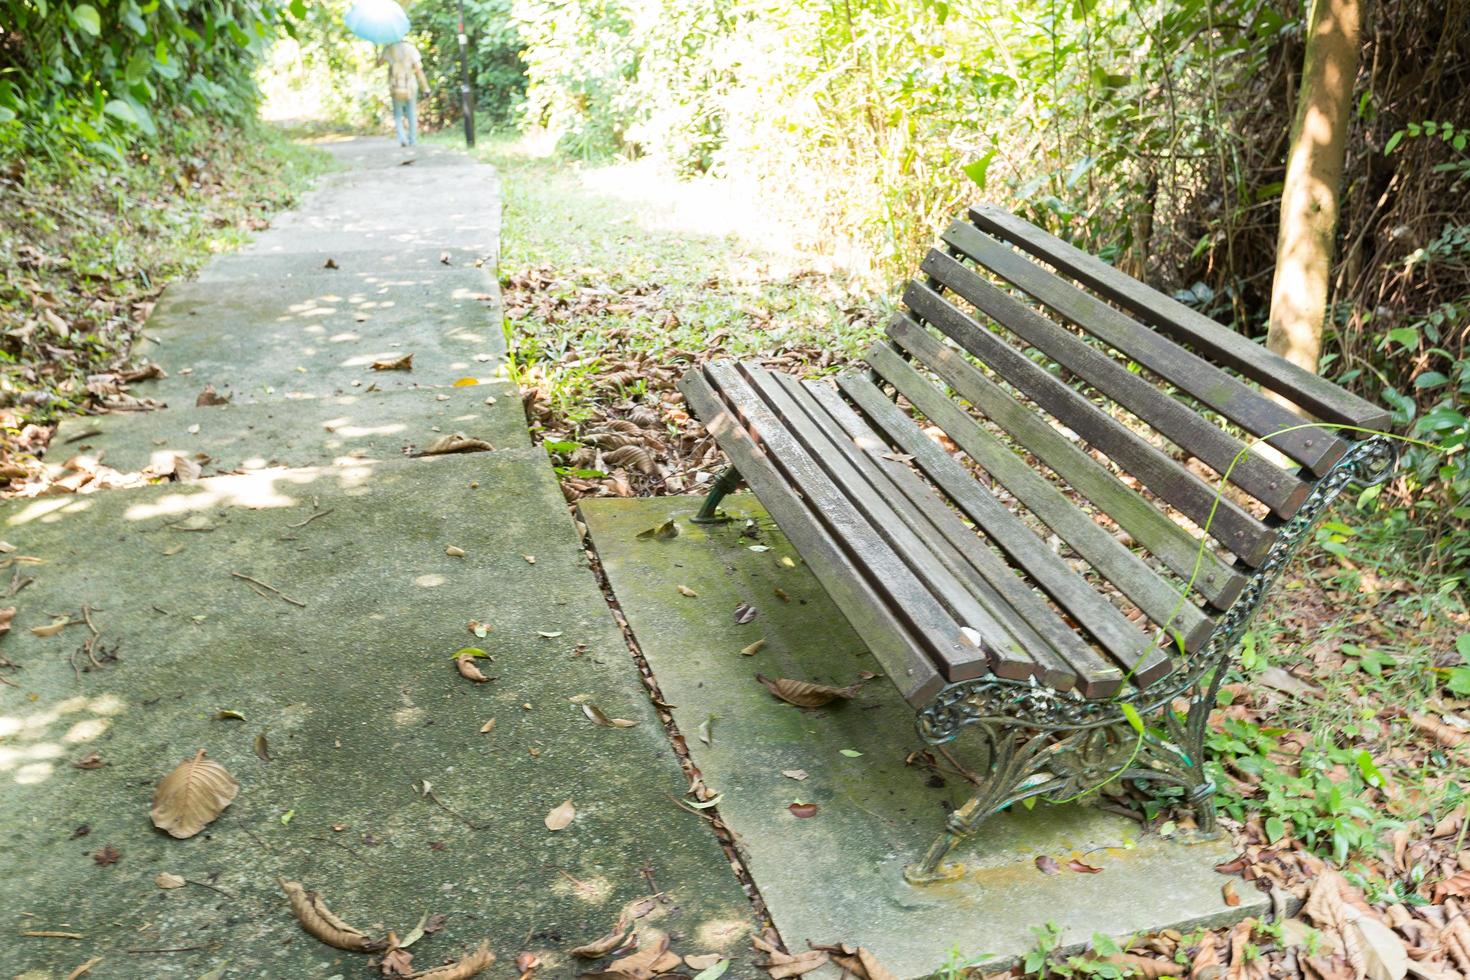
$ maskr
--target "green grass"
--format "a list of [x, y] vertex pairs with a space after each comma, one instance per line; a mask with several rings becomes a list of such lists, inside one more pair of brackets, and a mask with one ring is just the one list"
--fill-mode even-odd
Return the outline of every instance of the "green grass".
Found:
[[[1258, 819], [1269, 842], [1292, 834], [1318, 853], [1344, 865], [1379, 848], [1387, 830], [1427, 818], [1430, 825], [1463, 801], [1468, 788], [1461, 752], [1430, 739], [1409, 720], [1456, 713], [1470, 687], [1470, 619], [1454, 578], [1435, 576], [1402, 560], [1405, 550], [1383, 537], [1380, 517], [1348, 507], [1318, 530], [1316, 546], [1290, 570], [1242, 645], [1234, 676], [1245, 685], [1225, 692], [1225, 723], [1210, 743], [1220, 768], [1220, 804], [1237, 819]], [[1317, 690], [1301, 697], [1271, 692], [1262, 684], [1269, 670], [1293, 669]], [[1252, 706], [1265, 693], [1270, 699], [1269, 712]]]
[[310, 179], [330, 166], [325, 154], [292, 143], [264, 125], [241, 131], [198, 124], [173, 132], [168, 147], [140, 153], [118, 166], [81, 159], [16, 163], [0, 177], [0, 211], [7, 216], [0, 230], [0, 388], [10, 462], [23, 466], [37, 447], [35, 438], [20, 438], [27, 425], [45, 426], [89, 403], [88, 378], [120, 365], [159, 291], [171, 280], [190, 275], [216, 253], [236, 248], [272, 212], [287, 206]]
[[[636, 165], [585, 166], [534, 154], [518, 136], [491, 136], [478, 145], [475, 155], [497, 167], [503, 178], [505, 209], [500, 272], [507, 302], [513, 367], [524, 386], [535, 386], [572, 424], [587, 417], [597, 403], [613, 398], [646, 396], [649, 382], [607, 385], [603, 381], [631, 359], [680, 370], [694, 358], [715, 351], [738, 357], [790, 352], [796, 368], [815, 374], [857, 357], [877, 335], [888, 302], [849, 277], [822, 270], [818, 260], [789, 247], [774, 250], [751, 237], [773, 233], [752, 207], [749, 232], [727, 213], [717, 219], [723, 230], [706, 228], [699, 195], [714, 185], [688, 185]], [[451, 146], [457, 141], [447, 133], [435, 140]]]

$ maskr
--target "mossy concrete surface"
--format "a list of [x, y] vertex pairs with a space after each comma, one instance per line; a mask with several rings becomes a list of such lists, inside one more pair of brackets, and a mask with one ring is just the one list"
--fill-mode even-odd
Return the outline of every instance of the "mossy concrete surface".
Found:
[[[1117, 937], [1169, 927], [1184, 929], [1227, 922], [1265, 909], [1265, 897], [1239, 882], [1240, 907], [1226, 906], [1216, 864], [1233, 856], [1226, 842], [1188, 846], [1141, 833], [1135, 822], [1081, 804], [999, 814], [959, 855], [971, 872], [955, 884], [917, 888], [904, 883], [901, 870], [941, 831], [948, 810], [965, 800], [967, 784], [940, 757], [940, 773], [905, 762], [926, 748], [915, 734], [914, 714], [882, 676], [869, 681], [855, 700], [808, 712], [776, 700], [756, 681], [755, 674], [844, 686], [880, 668], [783, 537], [748, 494], [729, 498], [725, 509], [741, 520], [704, 528], [688, 522], [700, 503], [694, 497], [583, 501], [581, 510], [613, 589], [706, 782], [720, 797], [719, 816], [737, 834], [752, 877], [786, 942], [844, 942], [866, 946], [902, 978], [927, 976], [945, 963], [952, 949], [1002, 966], [1035, 945], [1033, 928], [1056, 923], [1067, 944], [1087, 943], [1095, 932]], [[673, 539], [640, 539], [637, 535], [673, 518], [681, 532]], [[1045, 875], [1034, 862], [1044, 854], [1059, 861], [1061, 873]], [[1065, 869], [1074, 856], [1103, 869], [1095, 875]], [[816, 803], [816, 815], [798, 819], [788, 808], [793, 802]], [[742, 626], [735, 613], [743, 602], [758, 612]]]
[[[199, 282], [170, 285], [152, 313], [136, 352], [161, 364], [168, 377], [134, 384], [133, 392], [177, 405], [192, 405], [206, 384], [239, 402], [451, 385], [461, 379], [497, 377], [505, 348], [497, 284], [481, 270], [467, 269], [360, 284], [300, 278], [238, 287], [228, 284]], [[413, 354], [408, 370], [373, 370], [373, 363], [390, 361]]]
[[497, 449], [529, 447], [530, 443], [517, 386], [507, 381], [490, 381], [479, 385], [419, 391], [359, 393], [291, 400], [77, 417], [64, 421], [52, 446], [65, 447], [54, 466], [76, 454], [88, 454], [119, 471], [134, 472], [179, 454], [202, 463], [204, 476], [240, 470], [356, 463], [359, 459], [392, 459], [422, 451], [442, 436], [457, 433], [487, 442]]
[[[275, 879], [301, 880], [355, 927], [405, 936], [426, 912], [447, 915], [443, 929], [413, 946], [417, 965], [431, 966], [488, 938], [502, 959], [489, 977], [512, 977], [517, 952], [539, 953], [549, 977], [580, 972], [565, 950], [609, 931], [626, 904], [656, 893], [638, 924], [672, 931], [680, 953], [731, 952], [739, 961], [729, 976], [749, 976], [749, 905], [702, 819], [673, 805], [687, 784], [592, 576], [543, 451], [526, 450], [328, 468], [267, 471], [173, 486], [9, 502], [0, 509], [0, 536], [15, 546], [5, 562], [25, 586], [8, 601], [20, 608], [2, 650], [19, 669], [4, 671], [0, 707], [0, 917], [9, 932], [0, 947], [0, 975], [59, 978], [98, 955], [97, 977], [189, 977], [345, 978], [374, 976], [366, 957], [333, 950], [300, 930]], [[241, 783], [236, 801], [199, 836], [178, 841], [151, 827], [148, 810], [157, 780], [202, 748]], [[484, 649], [482, 685], [459, 676], [450, 658], [466, 645]], [[75, 622], [50, 637], [31, 633], [56, 617], [89, 618], [100, 634], [88, 660], [89, 626]], [[584, 699], [635, 727], [600, 728], [582, 712]], [[543, 820], [567, 799], [577, 810], [571, 826], [553, 833]], [[192, 882], [172, 890], [154, 884], [163, 872]], [[492, 630], [481, 640], [468, 631], [471, 620]]]

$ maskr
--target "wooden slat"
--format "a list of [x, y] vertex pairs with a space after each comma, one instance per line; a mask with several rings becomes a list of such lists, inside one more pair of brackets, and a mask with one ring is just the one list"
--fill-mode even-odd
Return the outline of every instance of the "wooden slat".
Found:
[[982, 229], [1015, 244], [1134, 313], [1147, 324], [1212, 357], [1287, 398], [1327, 421], [1383, 430], [1391, 421], [1390, 413], [1297, 366], [1191, 308], [1143, 284], [1093, 256], [999, 208], [985, 204], [970, 210], [970, 218]]
[[1193, 410], [1083, 340], [986, 281], [953, 258], [937, 250], [930, 252], [921, 266], [924, 272], [1021, 338], [1154, 427], [1181, 448], [1224, 475], [1228, 470], [1230, 481], [1270, 507], [1281, 518], [1293, 515], [1309, 492], [1309, 485], [1256, 453], [1245, 451], [1245, 445]]
[[1121, 686], [1122, 670], [1108, 662], [1059, 617], [971, 527], [965, 524], [934, 490], [904, 463], [886, 457], [888, 443], [878, 436], [832, 386], [814, 380], [805, 386], [827, 417], [846, 433], [877, 473], [921, 511], [944, 539], [951, 542], [986, 586], [992, 590], [1003, 611], [1003, 622], [1029, 647], [1048, 646], [1085, 678], [1079, 689], [1088, 697], [1110, 697]]
[[977, 463], [1084, 558], [1103, 577], [1131, 599], [1154, 622], [1180, 632], [1187, 650], [1197, 650], [1213, 630], [1214, 624], [1139, 557], [1122, 544], [998, 439], [991, 435], [916, 370], [895, 358], [892, 364], [885, 363], [884, 374], [915, 407], [950, 436]]
[[[1008, 557], [1064, 609], [1129, 673], [1144, 683], [1166, 671], [1168, 663], [1149, 638], [1119, 612], [962, 467], [924, 436], [914, 421], [885, 399], [876, 399], [849, 377], [843, 387], [877, 428], [915, 458], [915, 463], [1006, 553]], [[872, 352], [873, 363], [891, 382], [890, 369], [901, 376], [913, 370], [894, 353], [886, 350]]]
[[1347, 450], [1346, 443], [1321, 428], [1281, 432], [1304, 423], [1300, 417], [1199, 356], [1174, 343], [1115, 308], [1054, 275], [964, 221], [952, 223], [944, 233], [944, 241], [1092, 335], [1096, 336], [1256, 435], [1269, 436], [1268, 443], [1320, 475]]
[[826, 526], [815, 516], [808, 502], [797, 492], [727, 408], [698, 369], [689, 371], [678, 385], [681, 393], [793, 545], [804, 558], [821, 585], [861, 637], [907, 702], [919, 710], [943, 688], [945, 681], [915, 630], [892, 610], [866, 577], [853, 567], [851, 559]]
[[[946, 346], [904, 317], [898, 317], [890, 328], [890, 334], [903, 322], [914, 329], [906, 335], [907, 349], [926, 363], [965, 400], [996, 421], [1072, 487], [1114, 519], [1131, 536], [1184, 579], [1194, 578], [1194, 588], [1217, 608], [1225, 608], [1240, 594], [1246, 579], [1208, 550], [1200, 551], [1198, 541], [1123, 483], [1110, 471], [979, 372], [961, 353]], [[868, 355], [869, 363], [879, 370], [903, 361], [885, 345], [876, 345]], [[1199, 575], [1193, 575], [1197, 558], [1200, 562]]]
[[[912, 282], [904, 293], [904, 301], [911, 311], [943, 332], [1069, 428], [1203, 528], [1208, 522], [1207, 533], [1252, 566], [1260, 564], [1275, 536], [1273, 531], [1229, 498], [1219, 494], [1205, 482], [993, 334], [976, 326], [966, 315], [929, 288]], [[889, 330], [909, 331], [900, 319]]]
[[[959, 621], [894, 548], [888, 539], [835, 485], [787, 427], [747, 384], [733, 361], [716, 361], [704, 365], [705, 377], [774, 464], [807, 500], [813, 512], [849, 555], [847, 563], [867, 575], [872, 585], [924, 640], [941, 673], [950, 678], [983, 676], [999, 652], [985, 644], [992, 637], [1006, 634], [980, 610], [970, 610], [977, 622]], [[979, 650], [965, 641], [959, 626], [973, 626], [983, 639]]]
[[[775, 382], [770, 372], [758, 366], [717, 362], [706, 368], [710, 377], [737, 411], [751, 419], [767, 416], [780, 428], [779, 437], [791, 439], [816, 466], [817, 490], [826, 494], [835, 491], [868, 522], [868, 527], [849, 531], [858, 536], [879, 536], [948, 614], [948, 620], [930, 619], [919, 623], [943, 630], [942, 622], [955, 622], [952, 637], [962, 640], [961, 625], [979, 632], [984, 658], [971, 648], [966, 657], [951, 657], [940, 648], [941, 669], [952, 682], [991, 674], [1017, 679], [1039, 675], [1043, 669], [1029, 654], [897, 514], [889, 502], [875, 491], [805, 414]], [[761, 438], [775, 438], [770, 425], [761, 424]], [[778, 462], [785, 462], [785, 451], [777, 451]], [[811, 497], [806, 480], [801, 487]], [[765, 399], [759, 405], [747, 399]]]
[[[1061, 647], [1046, 641], [994, 587], [994, 580], [1020, 584], [1013, 571], [969, 530], [937, 495], [904, 466], [876, 455], [888, 448], [829, 387], [818, 382], [806, 387], [787, 375], [769, 373], [765, 376], [785, 390], [791, 411], [802, 411], [827, 437], [831, 452], [843, 455], [861, 473], [875, 493], [891, 503], [897, 513], [946, 564], [1030, 656], [1035, 677], [1060, 691], [1077, 687], [1088, 697], [1106, 696], [1118, 688], [1122, 673], [1063, 628], [1057, 632], [1069, 638]], [[831, 397], [850, 425], [838, 421], [819, 397], [819, 392]], [[1063, 625], [1051, 614], [1058, 628]]]

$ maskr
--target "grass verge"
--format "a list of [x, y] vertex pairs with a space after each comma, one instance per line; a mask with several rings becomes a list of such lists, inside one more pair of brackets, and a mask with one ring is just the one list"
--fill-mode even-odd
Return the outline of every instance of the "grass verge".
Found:
[[167, 147], [137, 154], [120, 166], [87, 159], [0, 161], [0, 271], [0, 418], [5, 436], [0, 451], [0, 487], [23, 492], [26, 482], [40, 476], [40, 458], [60, 417], [91, 408], [140, 407], [128, 390], [128, 351], [158, 295], [169, 281], [189, 276], [214, 254], [236, 248], [330, 164], [325, 154], [294, 144], [269, 127], [258, 124], [239, 131], [198, 124], [175, 130]]

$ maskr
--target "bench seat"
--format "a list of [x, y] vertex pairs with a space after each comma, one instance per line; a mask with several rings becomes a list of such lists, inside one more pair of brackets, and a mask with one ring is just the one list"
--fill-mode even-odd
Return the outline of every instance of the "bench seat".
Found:
[[[689, 371], [679, 385], [686, 400], [920, 717], [920, 732], [931, 742], [947, 741], [971, 724], [987, 729], [986, 767], [1001, 784], [972, 798], [910, 880], [934, 880], [950, 847], [987, 815], [1029, 795], [1068, 794], [1106, 759], [1138, 780], [1157, 779], [1184, 790], [1207, 826], [1214, 822], [1202, 757], [1204, 726], [1229, 651], [1282, 567], [1330, 502], [1351, 483], [1379, 483], [1393, 470], [1393, 443], [1368, 431], [1387, 424], [1388, 414], [1012, 215], [985, 205], [950, 224], [903, 293], [903, 307], [865, 358], [869, 368], [806, 382], [747, 361], [715, 360]], [[733, 481], [722, 477], [701, 514], [707, 520]], [[1115, 754], [1110, 747], [1132, 727], [1139, 745]], [[1187, 719], [1175, 719], [1171, 703], [1182, 694], [1192, 698]], [[1142, 713], [1162, 713], [1156, 729], [1143, 728]]]

